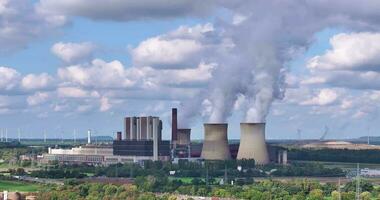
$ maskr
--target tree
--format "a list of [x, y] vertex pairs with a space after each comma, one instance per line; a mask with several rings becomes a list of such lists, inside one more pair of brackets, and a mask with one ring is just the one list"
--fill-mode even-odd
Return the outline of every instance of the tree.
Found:
[[311, 191], [308, 196], [308, 200], [323, 200], [324, 198], [323, 191], [319, 189], [315, 189]]
[[371, 193], [367, 191], [364, 192], [360, 194], [360, 199], [363, 200], [371, 200]]
[[335, 190], [331, 192], [331, 194], [332, 200], [339, 200], [339, 197], [340, 195], [338, 191]]
[[105, 192], [105, 195], [114, 196], [116, 193], [118, 189], [118, 187], [114, 185], [110, 184], [106, 185], [103, 187], [103, 188]]
[[342, 192], [341, 194], [342, 200], [351, 200], [355, 199], [355, 192], [351, 191], [349, 192]]

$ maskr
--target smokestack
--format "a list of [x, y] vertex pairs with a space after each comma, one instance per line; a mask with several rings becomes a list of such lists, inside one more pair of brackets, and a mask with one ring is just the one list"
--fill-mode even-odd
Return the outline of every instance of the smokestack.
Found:
[[230, 148], [229, 150], [227, 134], [228, 124], [224, 123], [220, 124], [213, 123], [215, 124], [204, 124], [204, 138], [202, 151], [201, 156], [203, 159], [210, 160], [226, 160], [231, 159]]
[[265, 140], [265, 123], [241, 123], [240, 125], [241, 133], [239, 150], [238, 152], [237, 159], [254, 159], [256, 163], [260, 165], [267, 164], [269, 163], [269, 159], [268, 152]]
[[122, 139], [122, 132], [117, 132], [117, 136], [116, 140], [119, 141], [123, 140]]
[[177, 119], [177, 108], [172, 108], [172, 143], [175, 144], [177, 140], [177, 132], [178, 126], [177, 122], [178, 124]]
[[89, 128], [88, 133], [88, 139], [87, 143], [90, 144], [91, 144], [91, 131]]

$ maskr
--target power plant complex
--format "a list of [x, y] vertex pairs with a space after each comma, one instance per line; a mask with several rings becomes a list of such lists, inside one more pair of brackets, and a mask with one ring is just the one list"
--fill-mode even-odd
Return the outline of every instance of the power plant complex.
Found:
[[41, 155], [44, 162], [55, 161], [66, 163], [72, 162], [77, 163], [98, 164], [105, 165], [117, 163], [136, 162], [147, 160], [177, 161], [182, 159], [189, 160], [209, 160], [254, 159], [257, 164], [262, 165], [270, 163], [276, 163], [287, 164], [287, 153], [286, 149], [271, 145], [267, 145], [265, 138], [265, 123], [240, 123], [240, 143], [234, 143], [230, 144], [228, 138], [228, 123], [204, 123], [204, 137], [203, 142], [192, 143], [191, 138], [191, 129], [188, 128], [178, 127], [177, 112], [177, 108], [172, 108], [171, 131], [171, 140], [162, 140], [162, 121], [157, 117], [152, 116], [132, 117], [124, 117], [124, 133], [120, 132], [116, 132], [116, 138], [111, 145], [103, 145], [99, 146], [91, 144], [91, 130], [88, 131], [88, 144], [84, 146], [74, 148], [69, 150], [65, 149], [49, 149], [49, 153]]

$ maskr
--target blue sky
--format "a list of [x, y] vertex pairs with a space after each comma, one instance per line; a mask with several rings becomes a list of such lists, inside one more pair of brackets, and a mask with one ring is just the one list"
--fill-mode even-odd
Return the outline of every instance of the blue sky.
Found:
[[[353, 13], [344, 9], [344, 2], [338, 1], [327, 9], [323, 3], [306, 6], [299, 5], [293, 0], [277, 6], [259, 1], [226, 3], [219, 3], [182, 1], [173, 3], [154, 1], [149, 0], [134, 4], [111, 1], [106, 6], [105, 1], [98, 0], [94, 5], [88, 5], [83, 1], [46, 0], [25, 2], [0, 0], [0, 41], [3, 49], [0, 53], [0, 104], [0, 128], [14, 135], [19, 127], [23, 137], [42, 137], [45, 129], [50, 137], [60, 137], [71, 138], [75, 128], [84, 138], [87, 129], [95, 130], [96, 134], [114, 136], [115, 132], [123, 129], [123, 117], [133, 115], [158, 115], [164, 122], [164, 137], [168, 138], [170, 134], [170, 108], [179, 107], [179, 113], [185, 116], [183, 124], [193, 128], [193, 139], [201, 139], [203, 135], [202, 122], [229, 122], [229, 137], [235, 139], [239, 137], [239, 123], [243, 121], [267, 121], [267, 139], [294, 139], [298, 137], [296, 129], [301, 129], [303, 138], [319, 138], [327, 125], [329, 129], [328, 138], [345, 139], [369, 134], [376, 136], [380, 125], [377, 115], [380, 97], [380, 60], [376, 58], [380, 50], [379, 24], [369, 19], [379, 17], [375, 9], [364, 1], [361, 6], [369, 9], [362, 13]], [[325, 17], [320, 18], [306, 13], [323, 12], [327, 12]], [[265, 9], [280, 9], [271, 16], [264, 13]], [[294, 13], [285, 12], [281, 7], [294, 6]], [[338, 20], [335, 15], [345, 16], [356, 20]]]

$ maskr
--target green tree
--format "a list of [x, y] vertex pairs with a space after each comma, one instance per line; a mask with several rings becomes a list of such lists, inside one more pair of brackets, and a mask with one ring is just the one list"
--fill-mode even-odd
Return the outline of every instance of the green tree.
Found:
[[314, 189], [311, 191], [310, 192], [308, 196], [308, 200], [323, 200], [324, 198], [323, 191], [319, 189]]
[[360, 194], [360, 199], [363, 200], [371, 200], [371, 193], [367, 191], [364, 192]]
[[340, 195], [338, 191], [335, 190], [331, 192], [331, 194], [332, 200], [339, 200], [340, 198], [339, 197]]

